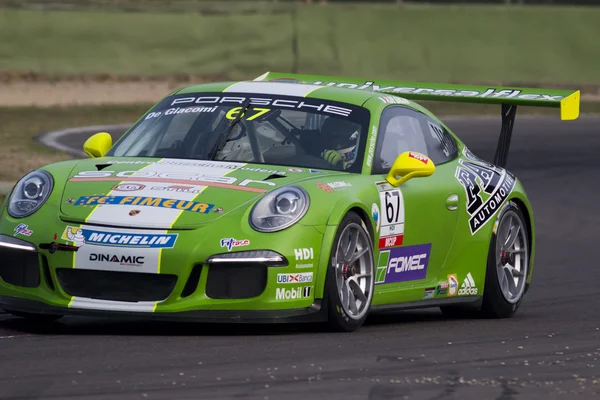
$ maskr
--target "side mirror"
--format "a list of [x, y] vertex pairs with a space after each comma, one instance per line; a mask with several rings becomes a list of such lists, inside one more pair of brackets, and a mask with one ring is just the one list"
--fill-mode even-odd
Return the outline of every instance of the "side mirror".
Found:
[[[386, 179], [392, 186], [398, 186], [412, 178], [429, 176], [433, 174], [435, 170], [435, 164], [426, 156], [417, 152], [410, 151], [400, 154], [397, 158], [391, 168]], [[396, 178], [400, 175], [400, 179]]]
[[111, 149], [112, 145], [112, 138], [110, 134], [106, 132], [100, 132], [95, 134], [86, 140], [83, 146], [83, 149], [86, 154], [93, 158], [97, 158], [102, 157]]

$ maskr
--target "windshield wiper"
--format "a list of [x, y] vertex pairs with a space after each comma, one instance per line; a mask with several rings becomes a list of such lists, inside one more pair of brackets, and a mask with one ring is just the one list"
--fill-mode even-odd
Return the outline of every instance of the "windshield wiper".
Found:
[[208, 159], [212, 160], [217, 154], [225, 146], [232, 131], [236, 124], [241, 120], [243, 115], [249, 108], [251, 104], [251, 99], [246, 99], [242, 104], [241, 110], [235, 118], [230, 123], [216, 143], [214, 149], [210, 153]]

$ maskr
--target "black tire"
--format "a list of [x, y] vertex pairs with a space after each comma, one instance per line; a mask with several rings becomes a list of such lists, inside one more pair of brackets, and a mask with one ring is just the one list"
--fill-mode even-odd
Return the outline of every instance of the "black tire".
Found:
[[[528, 288], [528, 284], [525, 282], [525, 288], [518, 301], [512, 303], [508, 301], [503, 294], [496, 269], [496, 261], [497, 239], [498, 231], [492, 234], [489, 247], [486, 270], [485, 287], [481, 307], [477, 308], [470, 308], [463, 306], [450, 306], [440, 307], [444, 316], [451, 318], [472, 318], [476, 317], [495, 318], [508, 318], [513, 316], [521, 305], [524, 295]], [[516, 203], [511, 201], [502, 209], [498, 217], [498, 221], [502, 221], [505, 216], [509, 214], [516, 217], [525, 229], [524, 235], [527, 241], [527, 261], [525, 273], [525, 277], [529, 275], [530, 247], [531, 239], [529, 233], [529, 227], [523, 213]]]
[[[342, 220], [338, 228], [332, 247], [330, 255], [330, 262], [328, 267], [325, 285], [325, 294], [327, 298], [328, 324], [329, 329], [338, 332], [351, 332], [356, 330], [362, 326], [367, 317], [370, 307], [373, 295], [375, 276], [373, 254], [373, 242], [369, 230], [362, 219], [355, 212], [349, 212]], [[350, 225], [359, 226], [363, 233], [366, 234], [368, 247], [368, 257], [370, 257], [370, 267], [365, 265], [365, 268], [370, 269], [371, 275], [370, 283], [368, 285], [369, 295], [366, 304], [367, 309], [363, 316], [357, 319], [348, 314], [344, 309], [341, 302], [340, 295], [337, 288], [337, 283], [335, 274], [336, 268], [334, 261], [342, 233]]]
[[[502, 292], [496, 269], [496, 244], [497, 234], [492, 234], [488, 256], [486, 275], [485, 287], [481, 312], [483, 317], [494, 318], [508, 318], [513, 316], [521, 305], [527, 287], [525, 287], [523, 292], [517, 301], [513, 303], [509, 302], [505, 297]], [[527, 241], [527, 261], [526, 270], [524, 274], [526, 280], [529, 273], [531, 255], [529, 250], [531, 241], [529, 233], [529, 227], [521, 209], [513, 202], [509, 202], [507, 207], [502, 210], [498, 219], [500, 222], [509, 213], [514, 213], [522, 225], [525, 229], [524, 233]]]
[[14, 316], [21, 317], [33, 322], [40, 323], [51, 323], [63, 317], [63, 315], [47, 314], [41, 314], [8, 310], [4, 310], [8, 313]]

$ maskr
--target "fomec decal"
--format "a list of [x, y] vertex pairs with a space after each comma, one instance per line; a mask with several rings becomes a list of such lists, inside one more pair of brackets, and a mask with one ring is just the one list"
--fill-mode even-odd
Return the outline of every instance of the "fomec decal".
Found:
[[469, 150], [465, 148], [462, 154], [469, 160], [459, 160], [459, 165], [456, 171], [456, 178], [465, 190], [467, 198], [467, 212], [470, 216], [469, 223], [471, 234], [475, 234], [479, 230], [487, 223], [508, 197], [514, 188], [516, 183], [514, 176], [507, 171], [486, 162], [474, 156]]
[[432, 244], [423, 244], [419, 245], [393, 248], [381, 251], [379, 257], [377, 267], [375, 284], [382, 284], [397, 283], [425, 279], [427, 272], [427, 268]]

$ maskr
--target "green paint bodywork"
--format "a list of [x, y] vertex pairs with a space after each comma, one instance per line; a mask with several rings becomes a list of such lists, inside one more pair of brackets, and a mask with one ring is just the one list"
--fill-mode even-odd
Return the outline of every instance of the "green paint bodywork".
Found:
[[[285, 177], [271, 180], [278, 187], [292, 184], [303, 187], [309, 194], [311, 205], [306, 215], [292, 227], [276, 233], [260, 233], [252, 229], [248, 222], [250, 210], [263, 193], [246, 192], [210, 186], [194, 199], [223, 208], [223, 213], [198, 213], [184, 212], [167, 232], [179, 234], [175, 248], [160, 251], [159, 274], [176, 274], [179, 278], [171, 296], [155, 305], [154, 313], [171, 313], [195, 310], [278, 310], [307, 308], [317, 299], [323, 298], [325, 279], [334, 238], [341, 220], [351, 210], [358, 212], [373, 235], [375, 269], [380, 263], [378, 246], [379, 232], [371, 211], [372, 204], [380, 204], [376, 182], [385, 181], [386, 175], [372, 175], [365, 158], [361, 175], [334, 171], [308, 172], [287, 172], [287, 167], [246, 164], [246, 166], [286, 172]], [[405, 204], [404, 246], [432, 243], [426, 279], [375, 286], [373, 305], [393, 305], [423, 300], [425, 289], [435, 288], [442, 282], [448, 282], [448, 274], [456, 274], [460, 286], [468, 273], [472, 274], [480, 297], [483, 293], [489, 245], [499, 207], [487, 224], [473, 235], [469, 229], [465, 190], [455, 177], [459, 160], [464, 159], [462, 142], [453, 134], [459, 148], [459, 157], [436, 167], [435, 173], [429, 177], [412, 179], [400, 186]], [[6, 210], [8, 197], [0, 210], [0, 233], [13, 237], [17, 224], [25, 224], [33, 231], [30, 237], [16, 236], [36, 245], [51, 242], [57, 234], [57, 242], [66, 243], [60, 239], [66, 226], [78, 226], [85, 223], [92, 209], [65, 203], [69, 198], [76, 199], [82, 196], [106, 195], [117, 182], [72, 183], [67, 181], [79, 172], [95, 170], [95, 165], [108, 161], [129, 160], [133, 158], [107, 158], [65, 161], [43, 167], [54, 177], [54, 190], [45, 204], [33, 215], [19, 220], [9, 216]], [[268, 268], [267, 289], [257, 298], [239, 300], [211, 299], [204, 295], [208, 269], [203, 269], [197, 290], [185, 299], [180, 296], [193, 266], [213, 255], [226, 252], [220, 245], [220, 238], [249, 239], [251, 245], [233, 250], [241, 251], [270, 249], [288, 258], [289, 266]], [[381, 93], [330, 87], [324, 87], [311, 93], [308, 97], [346, 102], [367, 108], [371, 116], [369, 135], [376, 134], [381, 112], [390, 105], [378, 100]], [[53, 291], [42, 278], [39, 288], [26, 288], [10, 285], [0, 280], [0, 295], [40, 301], [53, 306], [68, 307], [72, 299], [58, 284]], [[293, 273], [314, 272], [312, 295], [308, 298], [289, 300], [275, 300], [276, 289], [284, 286], [277, 284], [277, 273]], [[532, 260], [535, 250], [535, 234], [531, 206], [521, 183], [517, 180], [508, 200], [516, 202], [528, 218]], [[46, 258], [55, 283], [55, 269], [73, 267], [76, 252], [60, 251], [53, 253], [40, 249], [38, 253]], [[224, 91], [232, 82], [190, 86], [175, 94]], [[314, 248], [313, 268], [296, 268], [296, 264], [306, 264], [308, 261], [296, 261], [294, 248]], [[229, 176], [241, 179], [263, 180], [269, 173], [234, 170]], [[143, 164], [115, 164], [106, 169], [116, 171], [132, 171], [144, 168]], [[341, 181], [352, 185], [329, 192], [316, 185]], [[423, 107], [408, 100], [406, 106], [424, 113], [440, 123], [450, 132], [449, 128]], [[458, 196], [458, 210], [450, 211], [447, 206], [447, 197], [454, 194]], [[433, 300], [448, 297], [436, 292]], [[308, 284], [284, 285], [290, 289]], [[472, 90], [469, 86], [459, 90]], [[154, 159], [140, 158], [144, 162]]]

